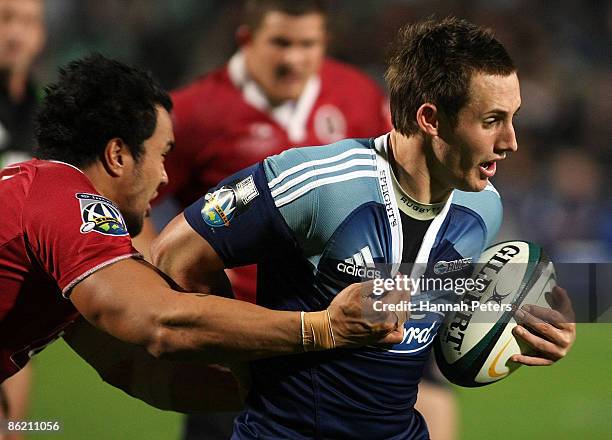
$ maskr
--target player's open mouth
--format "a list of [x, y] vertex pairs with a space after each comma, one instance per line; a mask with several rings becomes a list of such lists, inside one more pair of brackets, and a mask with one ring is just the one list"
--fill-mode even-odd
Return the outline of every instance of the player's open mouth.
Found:
[[482, 174], [483, 174], [487, 177], [490, 178], [494, 176], [496, 172], [496, 162], [494, 161], [487, 161], [487, 162], [480, 163], [479, 168]]

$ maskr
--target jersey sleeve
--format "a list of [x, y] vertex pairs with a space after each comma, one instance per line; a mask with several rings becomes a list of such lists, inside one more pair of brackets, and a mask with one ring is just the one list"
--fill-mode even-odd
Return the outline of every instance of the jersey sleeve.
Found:
[[64, 295], [68, 297], [71, 289], [79, 282], [96, 271], [119, 260], [139, 255], [132, 245], [125, 222], [118, 208], [109, 200], [97, 194], [87, 179], [76, 170], [71, 170], [63, 175], [61, 179], [45, 177], [45, 171], [40, 171], [33, 183], [26, 200], [23, 213], [23, 228], [31, 255], [56, 282]]
[[357, 207], [367, 202], [377, 200], [378, 192], [375, 151], [369, 147], [370, 139], [346, 139], [330, 145], [289, 149], [264, 161], [264, 168], [268, 177], [268, 185], [275, 203], [286, 222], [292, 230], [302, 254], [314, 263], [321, 250], [332, 236], [336, 230]]
[[222, 181], [214, 188], [184, 211], [185, 220], [197, 233], [207, 240], [228, 268], [263, 262], [269, 259], [281, 258], [287, 250], [295, 247], [296, 243], [293, 232], [276, 206], [271, 195], [266, 174], [263, 167], [263, 163], [259, 163], [236, 173]]

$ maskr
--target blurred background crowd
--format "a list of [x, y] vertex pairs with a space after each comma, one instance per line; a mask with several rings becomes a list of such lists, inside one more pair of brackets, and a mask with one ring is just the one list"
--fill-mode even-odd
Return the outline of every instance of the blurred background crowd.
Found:
[[[612, 110], [612, 1], [540, 0], [336, 0], [331, 2], [331, 55], [360, 67], [382, 84], [386, 48], [398, 28], [404, 23], [430, 16], [456, 15], [492, 28], [509, 50], [519, 67], [523, 102], [516, 124], [520, 152], [502, 165], [494, 181], [504, 199], [505, 219], [500, 239], [521, 238], [541, 243], [558, 261], [587, 262], [610, 261], [612, 254], [612, 194], [610, 187], [612, 156], [612, 124], [609, 120]], [[222, 64], [236, 49], [234, 33], [240, 18], [240, 2], [223, 0], [183, 0], [163, 1], [137, 0], [46, 0], [48, 36], [46, 47], [34, 69], [38, 84], [42, 85], [55, 78], [57, 66], [93, 50], [148, 68], [170, 89], [184, 84]]]

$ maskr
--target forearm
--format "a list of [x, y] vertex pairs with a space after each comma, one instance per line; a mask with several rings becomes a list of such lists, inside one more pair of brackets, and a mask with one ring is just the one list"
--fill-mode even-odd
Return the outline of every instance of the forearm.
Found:
[[198, 360], [214, 363], [223, 363], [225, 359], [242, 360], [302, 352], [301, 320], [298, 312], [273, 311], [252, 304], [210, 295], [182, 293], [172, 289], [152, 267], [143, 261], [133, 260], [124, 260], [96, 272], [75, 287], [71, 295], [72, 301], [84, 317], [96, 327], [123, 341], [141, 346], [157, 357]]
[[209, 295], [183, 293], [172, 289], [148, 263], [140, 260], [126, 259], [99, 270], [75, 286], [70, 296], [78, 311], [94, 326], [122, 341], [144, 347], [155, 357], [186, 360], [199, 360], [211, 363], [224, 363], [228, 361], [241, 361], [309, 351], [377, 343], [396, 343], [402, 340], [400, 329], [403, 323], [395, 313], [382, 312], [369, 316], [363, 312], [369, 308], [364, 301], [364, 287], [371, 293], [372, 283], [350, 285], [338, 294], [326, 311], [305, 313], [270, 310], [250, 303]]
[[24, 420], [26, 417], [31, 385], [32, 371], [31, 362], [29, 362], [23, 369], [16, 374], [5, 381], [2, 385], [9, 408], [9, 418], [15, 420]]
[[[3, 414], [5, 408], [0, 409], [0, 419], [6, 418], [7, 420], [22, 421], [26, 419], [31, 381], [31, 362], [15, 375], [8, 379], [0, 385], [2, 395], [0, 400], [7, 399], [2, 406], [6, 406], [7, 414]], [[22, 440], [25, 438], [23, 434], [19, 432], [8, 433], [4, 435], [0, 431], [0, 440]]]
[[176, 293], [176, 306], [172, 312], [160, 315], [158, 326], [160, 332], [158, 340], [159, 346], [153, 349], [153, 354], [175, 359], [187, 359], [198, 358], [212, 362], [239, 361], [303, 352], [300, 312], [274, 311], [245, 302], [237, 301], [211, 295], [180, 294]]

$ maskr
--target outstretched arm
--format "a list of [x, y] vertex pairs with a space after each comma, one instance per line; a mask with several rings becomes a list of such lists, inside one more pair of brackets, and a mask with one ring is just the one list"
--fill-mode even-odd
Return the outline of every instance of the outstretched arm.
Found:
[[181, 292], [172, 288], [168, 281], [151, 265], [141, 260], [130, 258], [116, 262], [93, 273], [75, 286], [70, 296], [76, 308], [90, 323], [120, 340], [144, 347], [151, 355], [162, 358], [199, 360], [212, 363], [226, 363], [322, 349], [370, 344], [378, 342], [397, 343], [401, 341], [403, 323], [398, 323], [396, 313], [388, 312], [366, 315], [364, 311], [364, 288], [371, 292], [372, 285], [353, 284], [340, 293], [325, 311], [309, 313], [274, 311], [253, 304], [212, 295]]
[[174, 290], [155, 268], [142, 260], [126, 259], [100, 269], [79, 283], [73, 290], [70, 297], [78, 310], [92, 324], [120, 340], [145, 347], [152, 356], [179, 359], [196, 359], [212, 362], [220, 362], [230, 359], [250, 359], [302, 351], [300, 314], [295, 312], [277, 312], [250, 304], [215, 296], [186, 293]]

